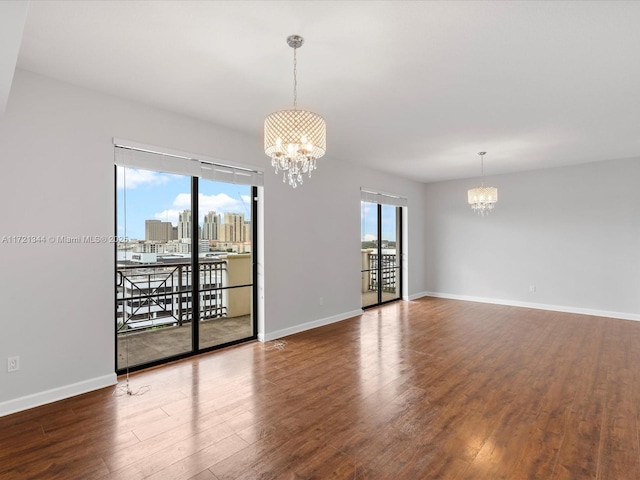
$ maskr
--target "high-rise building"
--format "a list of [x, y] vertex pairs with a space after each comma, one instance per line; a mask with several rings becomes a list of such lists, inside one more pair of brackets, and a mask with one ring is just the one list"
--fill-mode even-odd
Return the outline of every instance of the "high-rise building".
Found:
[[182, 240], [191, 238], [192, 219], [191, 210], [185, 210], [179, 214], [179, 218], [177, 228], [178, 236], [177, 240]]
[[228, 213], [230, 212], [224, 214], [224, 225], [228, 225], [230, 228], [224, 233], [229, 236], [224, 239], [220, 238], [220, 240], [235, 243], [239, 243], [244, 241], [244, 214], [236, 213]]
[[220, 236], [221, 215], [214, 211], [210, 211], [205, 215], [203, 224], [202, 233], [202, 240], [219, 240]]
[[245, 222], [243, 226], [243, 242], [251, 242], [252, 240], [252, 235], [251, 222]]
[[225, 242], [232, 243], [233, 241], [233, 226], [229, 224], [225, 223], [224, 223], [220, 225], [219, 230], [219, 236], [218, 240], [221, 242]]
[[174, 228], [170, 222], [165, 222], [158, 220], [145, 220], [145, 241], [162, 242], [167, 242], [174, 239]]

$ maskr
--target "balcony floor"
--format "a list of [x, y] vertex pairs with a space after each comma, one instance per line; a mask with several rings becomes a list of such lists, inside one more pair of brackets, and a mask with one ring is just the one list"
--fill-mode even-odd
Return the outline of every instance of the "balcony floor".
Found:
[[[127, 365], [132, 366], [150, 362], [191, 351], [192, 335], [191, 323], [182, 326], [167, 327], [159, 329], [135, 332], [118, 335], [118, 369], [124, 369]], [[240, 339], [253, 336], [251, 315], [245, 315], [236, 317], [207, 320], [200, 322], [200, 347], [204, 348], [224, 344]]]

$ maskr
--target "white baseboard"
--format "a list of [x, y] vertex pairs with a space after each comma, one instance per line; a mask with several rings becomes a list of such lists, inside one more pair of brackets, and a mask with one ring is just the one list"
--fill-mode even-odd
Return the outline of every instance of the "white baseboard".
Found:
[[315, 328], [327, 325], [351, 318], [363, 314], [363, 309], [359, 309], [350, 312], [346, 312], [341, 314], [297, 325], [284, 329], [272, 332], [261, 334], [258, 335], [258, 340], [262, 342], [274, 340], [283, 337]]
[[640, 314], [635, 314], [623, 312], [607, 311], [600, 310], [558, 305], [552, 305], [536, 303], [480, 297], [432, 292], [423, 292], [418, 296], [422, 297], [427, 296], [441, 298], [494, 304], [528, 308], [578, 314], [629, 320], [640, 321]]
[[412, 301], [426, 296], [430, 296], [429, 293], [430, 292], [418, 292], [420, 293], [413, 294], [406, 296], [403, 297], [403, 300], [408, 301]]
[[113, 385], [117, 384], [117, 377], [115, 373], [68, 385], [6, 401], [0, 403], [0, 417], [39, 406], [57, 401]]

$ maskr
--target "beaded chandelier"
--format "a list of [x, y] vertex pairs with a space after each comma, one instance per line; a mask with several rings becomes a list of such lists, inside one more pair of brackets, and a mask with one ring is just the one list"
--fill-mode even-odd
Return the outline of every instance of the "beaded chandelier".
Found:
[[274, 168], [276, 174], [283, 170], [283, 182], [287, 181], [294, 188], [303, 183], [302, 175], [306, 173], [310, 177], [313, 170], [317, 169], [316, 160], [324, 155], [326, 150], [326, 124], [322, 117], [309, 111], [297, 109], [297, 65], [296, 50], [303, 45], [304, 39], [297, 35], [292, 35], [287, 38], [287, 43], [294, 51], [293, 69], [294, 89], [294, 104], [292, 110], [278, 111], [267, 116], [264, 123], [264, 151], [272, 159], [271, 163]]
[[[473, 188], [468, 190], [468, 202], [471, 206], [473, 210], [481, 216], [487, 215], [493, 210], [494, 206], [498, 199], [498, 192], [496, 187], [485, 187], [483, 183], [480, 187]], [[486, 152], [479, 152], [481, 160], [481, 180], [484, 176], [483, 167], [483, 158]]]

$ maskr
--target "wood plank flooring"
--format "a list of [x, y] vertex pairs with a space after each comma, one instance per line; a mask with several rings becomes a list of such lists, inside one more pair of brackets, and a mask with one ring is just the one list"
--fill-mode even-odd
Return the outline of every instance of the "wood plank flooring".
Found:
[[0, 418], [0, 480], [12, 479], [290, 479], [640, 479], [640, 450], [638, 420], [640, 400], [640, 322], [431, 298], [396, 303], [366, 311], [362, 316], [267, 343], [252, 342], [131, 375], [131, 390], [148, 389], [143, 395], [112, 395], [114, 389], [105, 389]]

